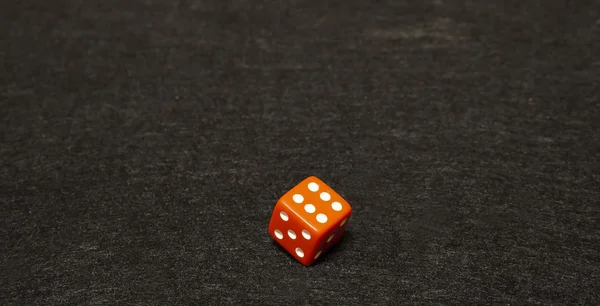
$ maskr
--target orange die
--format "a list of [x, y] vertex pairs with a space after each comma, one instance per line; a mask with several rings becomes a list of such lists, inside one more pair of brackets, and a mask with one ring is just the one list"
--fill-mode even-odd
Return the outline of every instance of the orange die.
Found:
[[315, 176], [310, 176], [294, 187], [280, 198], [274, 208], [268, 228], [270, 235], [288, 252], [301, 263], [306, 266], [310, 265], [340, 240], [348, 223], [352, 210], [351, 206], [335, 191]]

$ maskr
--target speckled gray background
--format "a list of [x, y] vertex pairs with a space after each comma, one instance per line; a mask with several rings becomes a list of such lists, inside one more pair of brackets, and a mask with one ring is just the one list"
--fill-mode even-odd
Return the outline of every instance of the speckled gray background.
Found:
[[[220, 1], [114, 0], [0, 1], [0, 297], [4, 305], [175, 305], [319, 305], [480, 304], [524, 305], [600, 304], [600, 6], [598, 1], [458, 1], [452, 0], [420, 1]], [[304, 267], [276, 248], [266, 230], [274, 202], [288, 189], [310, 174], [319, 176], [352, 203], [355, 212], [343, 242], [314, 266]]]

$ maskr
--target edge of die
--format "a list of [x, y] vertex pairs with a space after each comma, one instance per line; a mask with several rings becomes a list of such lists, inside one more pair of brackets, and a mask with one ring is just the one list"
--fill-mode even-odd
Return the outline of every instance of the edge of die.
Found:
[[333, 188], [330, 184], [326, 182], [322, 179], [314, 175], [312, 175], [307, 177], [299, 183], [299, 184], [308, 180], [313, 179], [317, 181], [317, 182], [326, 186], [333, 192], [338, 194], [342, 199], [347, 202], [347, 200], [338, 192], [337, 188]]
[[[347, 218], [345, 227], [344, 232], [346, 231], [353, 213], [354, 211], [348, 200], [344, 197], [335, 189], [320, 178], [315, 175], [309, 175], [295, 184], [287, 191], [279, 196], [272, 211], [272, 214], [275, 213], [276, 208], [280, 205], [287, 206], [281, 201], [291, 190], [308, 181], [312, 180], [318, 184], [322, 184], [326, 186], [334, 192], [338, 194], [348, 206], [349, 210], [347, 214]], [[294, 254], [286, 251], [294, 260], [298, 262], [305, 267], [309, 267], [322, 260], [322, 256], [317, 257], [319, 258], [305, 259], [300, 259]], [[271, 222], [268, 223], [267, 230], [269, 235], [274, 241], [276, 243], [280, 244], [278, 240], [275, 236], [270, 230]], [[321, 251], [326, 254], [332, 246], [330, 246]], [[339, 236], [338, 240], [343, 238]]]
[[[333, 190], [333, 188], [326, 183], [321, 179], [318, 177], [314, 175], [310, 175], [305, 177], [296, 183], [292, 185], [289, 189], [280, 195], [277, 199], [276, 203], [280, 202], [280, 201], [294, 189], [300, 186], [304, 183], [308, 181], [313, 180], [317, 183], [319, 184], [323, 184], [327, 186], [331, 189]], [[344, 200], [347, 202], [345, 199]]]
[[326, 185], [331, 188], [330, 186], [321, 179], [318, 177], [314, 175], [311, 175], [305, 178], [297, 184], [300, 184], [309, 180], [314, 180], [318, 183], [320, 183]]

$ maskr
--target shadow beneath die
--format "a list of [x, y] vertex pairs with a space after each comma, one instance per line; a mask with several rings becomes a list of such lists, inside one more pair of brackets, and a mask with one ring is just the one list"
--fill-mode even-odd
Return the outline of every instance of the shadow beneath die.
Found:
[[[271, 243], [277, 248], [279, 252], [284, 254], [286, 256], [291, 260], [295, 262], [297, 262], [297, 261], [293, 255], [291, 254], [282, 246], [276, 241], [272, 239]], [[279, 257], [279, 254], [278, 255]]]
[[354, 239], [352, 231], [346, 230], [343, 234], [340, 240], [326, 252], [320, 255], [320, 256], [311, 266], [316, 266], [320, 264], [335, 263], [338, 258], [343, 255], [344, 251], [348, 250], [348, 246], [352, 243]]

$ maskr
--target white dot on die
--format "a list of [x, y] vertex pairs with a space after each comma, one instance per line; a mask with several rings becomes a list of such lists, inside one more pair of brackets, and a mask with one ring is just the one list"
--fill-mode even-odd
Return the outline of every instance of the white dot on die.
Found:
[[303, 196], [299, 194], [295, 194], [294, 196], [293, 194], [293, 201], [297, 203], [302, 203], [304, 201], [304, 197]]
[[327, 240], [328, 243], [332, 240], [335, 235], [336, 234], [332, 234]]
[[319, 213], [316, 217], [317, 221], [321, 223], [326, 223], [328, 218], [327, 217], [325, 214]]
[[322, 251], [318, 251], [314, 258], [315, 259], [316, 259], [320, 256]]
[[316, 210], [315, 206], [312, 204], [306, 204], [304, 207], [305, 211], [309, 213], [314, 213]]
[[341, 211], [342, 209], [342, 204], [338, 202], [333, 202], [331, 205], [332, 209], [336, 211]]
[[341, 222], [340, 227], [344, 225], [346, 223], [347, 219], [348, 218], [345, 219]]
[[292, 239], [296, 239], [296, 237], [297, 237], [295, 232], [294, 231], [290, 229], [289, 231], [288, 229], [288, 233], [287, 231], [289, 237]]
[[319, 190], [319, 185], [316, 183], [312, 182], [308, 184], [308, 189], [313, 192], [315, 192]]
[[311, 235], [307, 230], [303, 230], [302, 232], [302, 236], [307, 240], [310, 240], [311, 239]]
[[283, 233], [278, 229], [277, 228], [274, 232], [275, 236], [279, 239], [282, 239], [283, 237]]
[[320, 194], [320, 198], [324, 201], [329, 201], [331, 198], [330, 194], [326, 192], [323, 192]]
[[296, 248], [295, 251], [297, 255], [301, 258], [305, 257], [304, 256], [304, 253], [302, 249], [300, 248]]
[[289, 218], [287, 214], [287, 213], [282, 211], [281, 213], [280, 211], [280, 216], [282, 220], [287, 221], [289, 220]]

